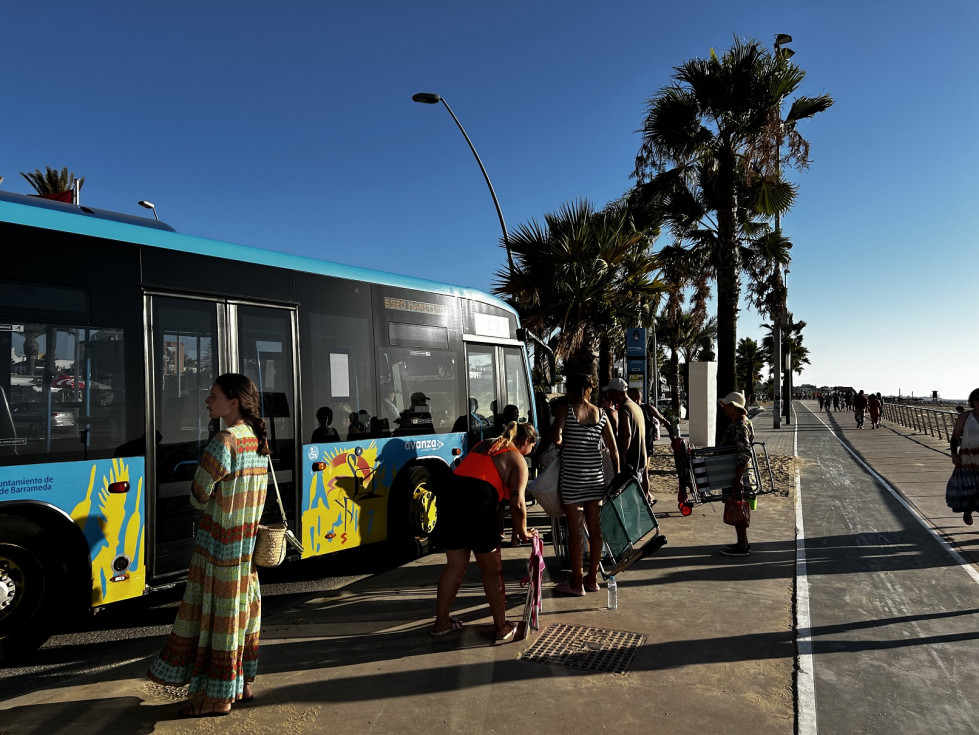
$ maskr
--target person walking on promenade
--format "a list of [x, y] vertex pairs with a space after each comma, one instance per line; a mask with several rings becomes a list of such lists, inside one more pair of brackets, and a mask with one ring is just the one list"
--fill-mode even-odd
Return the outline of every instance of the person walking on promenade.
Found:
[[492, 614], [497, 641], [509, 641], [514, 637], [518, 624], [506, 620], [505, 582], [503, 578], [500, 545], [502, 528], [497, 510], [502, 501], [509, 501], [514, 538], [527, 542], [537, 530], [528, 531], [525, 499], [528, 471], [525, 457], [533, 452], [538, 440], [537, 431], [530, 423], [510, 422], [498, 438], [484, 440], [477, 444], [456, 468], [445, 491], [437, 494], [438, 519], [432, 540], [446, 550], [446, 564], [438, 581], [435, 622], [429, 633], [434, 636], [441, 636], [462, 630], [462, 620], [451, 616], [451, 610], [473, 553], [481, 572], [484, 591]]
[[840, 396], [838, 392], [834, 392], [832, 397], [833, 411], [839, 412], [840, 406]]
[[618, 411], [618, 429], [616, 440], [619, 456], [620, 471], [631, 475], [644, 490], [649, 487], [646, 472], [648, 461], [646, 441], [645, 419], [639, 405], [628, 396], [629, 385], [623, 378], [614, 378], [605, 389]]
[[877, 394], [872, 393], [867, 396], [868, 404], [868, 408], [870, 416], [872, 428], [875, 429], [880, 427], [880, 420], [882, 405], [880, 398]]
[[869, 403], [868, 398], [861, 389], [857, 395], [853, 399], [853, 407], [855, 415], [856, 425], [858, 429], [862, 429], [864, 421], [864, 415]]
[[961, 412], [955, 422], [950, 439], [951, 455], [954, 467], [946, 488], [946, 503], [954, 512], [963, 514], [963, 520], [966, 525], [973, 525], [973, 513], [979, 509], [979, 387], [970, 393], [968, 400], [970, 410]]
[[181, 717], [211, 717], [229, 715], [233, 702], [253, 700], [252, 684], [257, 672], [261, 609], [259, 582], [252, 556], [266, 495], [269, 450], [265, 423], [260, 414], [260, 396], [253, 382], [242, 374], [223, 374], [216, 379], [205, 402], [211, 419], [222, 419], [228, 428], [217, 433], [204, 449], [192, 483], [190, 503], [203, 511], [198, 527], [185, 590], [168, 642], [147, 672], [151, 681], [168, 686], [188, 685], [192, 702], [179, 711]]
[[[561, 449], [559, 486], [568, 522], [569, 536], [568, 540], [571, 581], [557, 585], [555, 592], [575, 596], [582, 596], [588, 591], [599, 591], [597, 574], [602, 555], [603, 543], [600, 521], [600, 504], [605, 492], [605, 484], [600, 446], [602, 440], [609, 451], [614, 474], [619, 473], [619, 455], [614, 434], [607, 414], [588, 400], [594, 386], [591, 375], [573, 374], [567, 378], [568, 404], [566, 412], [557, 415], [553, 431], [553, 442]], [[583, 522], [587, 522], [589, 538], [589, 569], [586, 577], [583, 572]]]
[[661, 425], [670, 428], [669, 421], [661, 414], [651, 401], [643, 403], [639, 388], [631, 387], [627, 390], [627, 395], [637, 404], [642, 412], [645, 425], [645, 436], [647, 456], [646, 471], [642, 474], [643, 484], [643, 490], [652, 505], [656, 503], [656, 498], [651, 494], [649, 484], [648, 461], [654, 451], [654, 442], [661, 437]]
[[817, 396], [819, 408], [819, 410], [822, 410], [824, 405], [824, 397], [822, 393], [819, 393]]
[[[731, 486], [732, 498], [746, 500], [746, 489], [744, 479], [744, 474], [752, 458], [752, 443], [754, 439], [753, 426], [747, 416], [744, 397], [741, 393], [733, 392], [718, 401], [729, 420], [722, 445], [734, 445], [737, 449], [737, 454], [735, 471]], [[728, 556], [747, 557], [751, 551], [747, 535], [747, 523], [735, 525], [738, 543], [722, 548], [721, 553]]]

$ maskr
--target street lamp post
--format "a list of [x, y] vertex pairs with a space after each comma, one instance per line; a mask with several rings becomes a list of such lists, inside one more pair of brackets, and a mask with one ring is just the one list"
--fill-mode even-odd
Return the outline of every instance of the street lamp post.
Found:
[[[781, 273], [781, 267], [777, 265], [778, 271], [778, 286], [781, 286], [781, 298], [772, 315], [773, 331], [773, 427], [777, 429], [781, 427], [782, 407], [782, 387], [783, 381], [782, 328], [787, 308], [787, 289]], [[793, 40], [788, 34], [776, 34], [774, 45], [775, 62], [789, 59], [795, 52], [791, 49], [782, 47]], [[778, 113], [778, 131], [776, 139], [776, 174], [780, 173], [780, 152], [781, 136], [781, 98], [779, 98]], [[786, 424], [790, 414], [791, 394], [785, 393], [785, 406]], [[777, 236], [781, 234], [780, 210], [775, 212], [775, 231]]]
[[479, 166], [491, 194], [498, 216], [503, 234], [504, 245], [506, 250], [510, 277], [514, 276], [514, 268], [508, 235], [502, 211], [497, 197], [487, 172], [470, 138], [448, 104], [440, 95], [433, 93], [417, 93], [412, 96], [413, 101], [425, 104], [433, 104], [442, 103], [454, 120], [469, 146]]
[[143, 207], [152, 210], [155, 217], [157, 221], [160, 221], [154, 204], [151, 202], [145, 200], [141, 200], [137, 203]]

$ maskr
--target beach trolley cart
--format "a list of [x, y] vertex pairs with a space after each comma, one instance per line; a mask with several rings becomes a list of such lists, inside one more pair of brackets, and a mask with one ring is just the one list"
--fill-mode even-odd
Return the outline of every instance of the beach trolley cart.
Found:
[[[710, 447], [690, 450], [690, 465], [696, 490], [694, 494], [698, 502], [707, 502], [725, 500], [731, 495], [731, 483], [735, 472], [737, 450], [735, 446]], [[756, 447], [761, 447], [764, 452], [770, 483], [770, 492], [774, 491], [774, 480], [765, 442], [753, 442], [752, 447], [751, 461], [745, 472], [744, 477], [748, 497], [754, 504], [754, 499], [758, 492], [765, 492], [762, 488], [762, 478], [757, 458]]]
[[669, 432], [678, 480], [678, 492], [677, 496], [678, 508], [683, 516], [691, 516], [693, 506], [700, 502], [690, 462], [690, 448], [686, 440], [681, 437], [675, 426], [671, 424]]
[[636, 561], [647, 556], [662, 547], [668, 541], [660, 532], [659, 525], [648, 499], [637, 480], [630, 476], [621, 481], [617, 478], [610, 486], [602, 505], [600, 517], [605, 550], [600, 569], [604, 578], [618, 574]]
[[[660, 534], [659, 525], [649, 501], [638, 482], [633, 478], [620, 475], [611, 484], [603, 500], [600, 519], [604, 543], [602, 559], [599, 568], [604, 578], [617, 574], [627, 568], [636, 561], [656, 551], [667, 542], [666, 536]], [[563, 565], [569, 561], [568, 541], [569, 529], [566, 517], [552, 518], [552, 539], [556, 555]], [[588, 528], [584, 528], [583, 561], [587, 564], [589, 560]]]

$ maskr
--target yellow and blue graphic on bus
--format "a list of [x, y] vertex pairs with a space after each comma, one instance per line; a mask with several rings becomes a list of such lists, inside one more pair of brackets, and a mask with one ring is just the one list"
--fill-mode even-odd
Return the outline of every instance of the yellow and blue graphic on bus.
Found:
[[454, 458], [453, 449], [463, 449], [464, 434], [448, 434], [439, 436], [374, 439], [357, 442], [306, 445], [303, 449], [302, 543], [304, 547], [303, 559], [387, 539], [388, 519], [388, 497], [399, 471], [413, 459], [437, 457], [451, 467]]
[[143, 513], [145, 464], [142, 457], [0, 468], [0, 510], [4, 501], [34, 501], [51, 505], [67, 513], [81, 530], [89, 547], [92, 566], [92, 605], [96, 606], [143, 595], [145, 576], [144, 558], [145, 520]]

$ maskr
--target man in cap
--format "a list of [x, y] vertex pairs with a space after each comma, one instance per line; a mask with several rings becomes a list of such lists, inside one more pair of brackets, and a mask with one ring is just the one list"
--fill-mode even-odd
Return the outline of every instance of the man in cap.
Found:
[[428, 403], [430, 398], [422, 392], [418, 391], [411, 394], [410, 407], [401, 413], [398, 422], [399, 428], [395, 435], [432, 433], [434, 424]]
[[[637, 403], [629, 398], [627, 394], [629, 387], [627, 382], [621, 378], [615, 378], [604, 388], [608, 396], [618, 409], [618, 430], [616, 438], [619, 454], [621, 471], [631, 474], [645, 491], [648, 489], [648, 480], [644, 483], [648, 459], [645, 437], [646, 433], [643, 412]], [[656, 502], [651, 497], [649, 502]]]
[[[743, 475], [752, 459], [753, 426], [748, 418], [744, 395], [734, 391], [718, 401], [718, 402], [730, 422], [726, 430], [722, 445], [734, 445], [737, 449], [736, 467], [731, 485], [732, 497], [739, 500], [747, 500], [746, 493], [750, 488], [750, 482], [746, 486]], [[751, 551], [747, 536], [748, 523], [735, 524], [737, 543], [723, 548], [720, 553], [729, 556], [748, 556]]]

